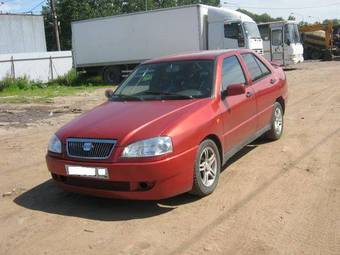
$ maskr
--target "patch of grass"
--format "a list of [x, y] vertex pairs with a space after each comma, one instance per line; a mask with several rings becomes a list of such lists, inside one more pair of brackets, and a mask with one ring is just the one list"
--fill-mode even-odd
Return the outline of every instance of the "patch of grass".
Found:
[[36, 102], [45, 103], [49, 103], [53, 102], [51, 98], [57, 97], [74, 95], [86, 92], [92, 92], [100, 87], [88, 86], [76, 86], [72, 87], [62, 86], [48, 86], [44, 88], [40, 88], [26, 89], [24, 90], [16, 88], [11, 87], [0, 92], [0, 103], [32, 103]]
[[0, 81], [0, 103], [32, 103], [37, 102], [48, 103], [52, 102], [52, 98], [56, 97], [73, 95], [82, 93], [87, 92], [92, 92], [98, 88], [109, 87], [99, 83], [96, 83], [96, 86], [92, 83], [88, 81], [82, 81], [82, 79], [78, 77], [76, 71], [72, 69], [69, 73], [54, 80], [47, 83], [44, 83], [40, 81], [32, 81], [25, 77], [18, 78], [14, 79], [9, 77], [4, 79], [5, 80]]

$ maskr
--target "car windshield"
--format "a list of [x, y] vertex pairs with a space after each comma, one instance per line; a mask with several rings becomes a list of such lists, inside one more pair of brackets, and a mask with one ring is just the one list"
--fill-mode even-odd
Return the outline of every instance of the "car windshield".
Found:
[[256, 24], [257, 23], [249, 22], [244, 22], [244, 26], [246, 33], [248, 37], [249, 38], [253, 38], [260, 39], [261, 37], [258, 27]]
[[214, 66], [214, 61], [210, 60], [192, 60], [188, 61], [181, 61], [167, 62], [148, 64], [143, 64], [136, 68], [134, 72], [125, 80], [112, 96], [112, 100], [131, 100], [135, 101], [150, 100], [182, 100], [196, 98], [203, 98], [210, 97], [212, 93], [213, 76]]
[[285, 27], [285, 31], [286, 43], [287, 43], [289, 39], [290, 44], [291, 43], [300, 43], [300, 37], [298, 28], [297, 24], [286, 24]]

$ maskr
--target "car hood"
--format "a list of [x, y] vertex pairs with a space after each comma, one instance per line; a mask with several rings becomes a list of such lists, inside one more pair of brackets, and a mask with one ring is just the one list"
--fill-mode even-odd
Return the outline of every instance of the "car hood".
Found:
[[138, 101], [116, 102], [107, 102], [76, 118], [63, 127], [57, 132], [57, 136], [64, 141], [67, 138], [85, 138], [108, 139], [117, 139], [118, 146], [123, 146], [137, 140], [160, 136], [165, 129], [185, 114], [189, 114], [194, 110], [202, 106], [207, 99], [194, 99], [192, 100], [178, 100], [156, 101]]

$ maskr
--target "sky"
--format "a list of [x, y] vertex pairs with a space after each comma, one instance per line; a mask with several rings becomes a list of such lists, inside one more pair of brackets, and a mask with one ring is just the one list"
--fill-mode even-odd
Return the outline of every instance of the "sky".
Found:
[[[243, 0], [223, 0], [220, 2], [225, 2], [227, 7], [234, 9], [243, 8], [255, 13], [261, 14], [265, 12], [274, 17], [279, 17], [288, 18], [289, 14], [295, 16], [298, 21], [303, 21], [310, 22], [321, 21], [325, 19], [331, 19], [335, 18], [340, 19], [340, 0], [297, 0]], [[42, 0], [0, 0], [0, 12], [22, 13], [25, 12], [33, 11], [33, 13], [37, 13], [41, 12], [41, 6], [46, 2]]]

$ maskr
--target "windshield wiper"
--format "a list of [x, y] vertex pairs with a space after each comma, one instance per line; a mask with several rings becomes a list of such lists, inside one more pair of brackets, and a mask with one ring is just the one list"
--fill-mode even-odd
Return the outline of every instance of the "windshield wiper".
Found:
[[114, 94], [111, 98], [111, 100], [117, 98], [117, 99], [128, 100], [132, 100], [143, 101], [143, 99], [137, 96], [128, 95], [122, 94]]
[[166, 96], [179, 98], [188, 99], [193, 99], [194, 97], [192, 96], [180, 94], [165, 92], [158, 92], [150, 91], [146, 91], [139, 94], [140, 95], [149, 95]]

